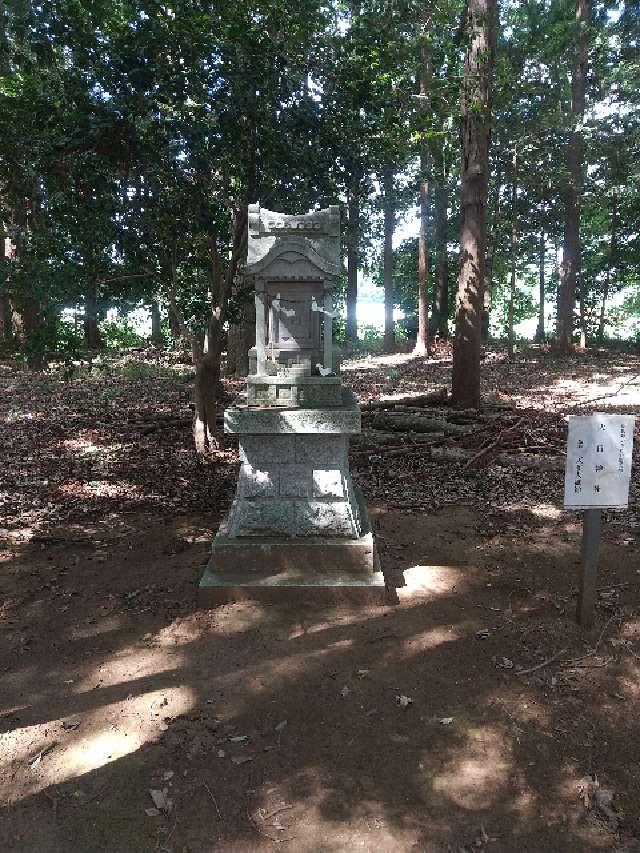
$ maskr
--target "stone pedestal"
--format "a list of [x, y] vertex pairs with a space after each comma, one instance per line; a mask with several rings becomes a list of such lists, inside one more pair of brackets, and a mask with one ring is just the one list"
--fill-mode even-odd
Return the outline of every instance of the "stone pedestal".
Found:
[[307, 593], [310, 598], [384, 600], [385, 587], [376, 552], [366, 506], [353, 484], [348, 465], [348, 434], [360, 432], [360, 411], [351, 393], [342, 389], [342, 405], [325, 409], [258, 409], [235, 407], [225, 411], [225, 431], [239, 434], [241, 467], [234, 502], [213, 543], [211, 559], [200, 585], [201, 597], [212, 603], [242, 598], [275, 599]]

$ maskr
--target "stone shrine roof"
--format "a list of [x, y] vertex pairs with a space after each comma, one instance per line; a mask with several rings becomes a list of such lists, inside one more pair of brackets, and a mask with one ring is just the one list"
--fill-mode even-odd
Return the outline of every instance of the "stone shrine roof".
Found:
[[252, 275], [268, 272], [273, 263], [277, 268], [276, 272], [280, 274], [289, 267], [293, 277], [302, 278], [314, 276], [320, 271], [327, 276], [337, 276], [339, 272], [340, 242], [340, 213], [337, 205], [302, 215], [289, 215], [264, 209], [257, 203], [249, 206], [248, 229], [247, 274]]

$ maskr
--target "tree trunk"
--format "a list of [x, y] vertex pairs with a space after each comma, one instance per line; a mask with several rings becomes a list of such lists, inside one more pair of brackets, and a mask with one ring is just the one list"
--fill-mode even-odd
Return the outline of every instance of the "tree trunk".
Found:
[[[422, 142], [420, 157], [419, 200], [420, 206], [420, 228], [418, 242], [418, 279], [417, 283], [418, 299], [418, 332], [414, 353], [423, 356], [428, 354], [428, 280], [429, 276], [428, 263], [429, 259], [427, 242], [428, 234], [429, 154], [427, 142]], [[429, 114], [432, 78], [431, 50], [425, 31], [427, 22], [423, 22], [422, 41], [420, 51], [419, 94], [421, 111], [425, 117]]]
[[539, 238], [539, 302], [538, 323], [535, 335], [535, 341], [542, 344], [545, 340], [545, 264], [546, 248], [544, 226], [541, 224]]
[[436, 262], [432, 327], [442, 339], [448, 339], [449, 294], [448, 289], [448, 260], [447, 239], [448, 207], [447, 176], [444, 161], [444, 152], [441, 145], [437, 145], [434, 156], [434, 170], [435, 174], [434, 191], [434, 203]]
[[175, 311], [172, 306], [169, 306], [168, 313], [168, 317], [169, 325], [172, 337], [176, 342], [180, 340], [182, 336], [180, 324], [177, 316]]
[[[244, 203], [236, 210], [233, 218], [231, 248], [228, 261], [224, 261], [217, 242], [215, 231], [209, 235], [210, 260], [209, 285], [211, 310], [206, 333], [203, 341], [194, 335], [190, 335], [196, 372], [194, 386], [194, 413], [193, 432], [196, 451], [200, 455], [210, 455], [217, 446], [216, 429], [217, 402], [221, 395], [221, 359], [224, 340], [224, 329], [229, 301], [232, 294], [239, 264], [246, 248], [248, 204]], [[183, 335], [188, 331], [179, 313], [172, 293], [171, 301], [179, 319]]]
[[7, 260], [9, 259], [8, 242], [9, 238], [5, 236], [4, 227], [0, 232], [0, 341], [9, 342], [12, 338], [12, 316], [7, 284], [8, 278], [8, 267]]
[[13, 337], [11, 310], [8, 294], [4, 282], [0, 282], [0, 341], [9, 342]]
[[579, 348], [582, 350], [586, 349], [587, 343], [587, 327], [586, 320], [585, 297], [582, 286], [580, 284], [579, 293], [579, 307], [580, 335]]
[[468, 38], [461, 97], [461, 143], [462, 153], [461, 176], [460, 257], [460, 266], [456, 313], [456, 331], [454, 349], [452, 387], [453, 402], [457, 407], [478, 408], [480, 401], [480, 331], [484, 289], [489, 152], [491, 101], [491, 80], [494, 58], [495, 23], [497, 10], [496, 0], [468, 0]]
[[384, 297], [384, 348], [386, 352], [393, 352], [395, 348], [395, 336], [393, 312], [394, 308], [393, 252], [393, 236], [395, 225], [395, 193], [393, 168], [387, 167], [384, 172], [383, 178], [384, 190], [384, 240], [383, 263]]
[[43, 369], [46, 363], [42, 330], [42, 314], [40, 304], [32, 294], [24, 294], [20, 300], [20, 304], [12, 306], [12, 318], [17, 340], [21, 350], [26, 353], [27, 364], [30, 369], [38, 371]]
[[236, 323], [229, 323], [227, 335], [227, 345], [225, 371], [226, 377], [234, 377], [235, 375], [239, 352], [241, 345], [240, 341], [241, 337], [241, 322]]
[[514, 352], [514, 322], [516, 291], [517, 240], [517, 150], [515, 148], [513, 156], [513, 179], [511, 193], [511, 228], [510, 251], [510, 286], [509, 293], [507, 333], [507, 354], [509, 362], [513, 360]]
[[358, 286], [357, 279], [359, 259], [359, 233], [360, 227], [359, 194], [354, 187], [349, 195], [348, 202], [347, 247], [347, 317], [346, 332], [348, 341], [353, 344], [357, 343], [358, 338], [357, 325], [357, 302]]
[[493, 293], [493, 275], [496, 241], [496, 235], [501, 213], [500, 205], [502, 180], [501, 161], [499, 161], [497, 168], [495, 203], [492, 212], [487, 214], [487, 230], [485, 260], [483, 304], [481, 322], [481, 342], [488, 342], [490, 335], [490, 315]]
[[571, 105], [572, 129], [566, 156], [567, 176], [565, 191], [565, 209], [563, 258], [560, 268], [560, 281], [557, 314], [556, 347], [560, 353], [570, 353], [573, 347], [573, 323], [577, 283], [580, 273], [581, 250], [580, 243], [580, 203], [583, 179], [584, 141], [582, 126], [584, 114], [590, 25], [591, 21], [591, 0], [576, 0], [577, 39], [576, 43], [575, 64], [572, 81], [572, 100]]
[[100, 346], [100, 335], [98, 326], [97, 307], [97, 299], [96, 282], [93, 280], [87, 284], [87, 290], [85, 295], [84, 314], [84, 339], [85, 347], [90, 350], [97, 350]]
[[604, 286], [599, 318], [597, 337], [598, 342], [601, 346], [604, 340], [606, 321], [606, 306], [609, 294], [612, 272], [616, 263], [617, 245], [617, 197], [614, 191], [612, 202], [611, 218], [610, 241], [610, 248], [607, 267], [607, 271]]
[[151, 304], [151, 340], [153, 345], [158, 348], [163, 348], [164, 342], [161, 330], [161, 320], [160, 307], [158, 301], [154, 300]]
[[216, 445], [215, 435], [216, 431], [217, 403], [220, 385], [220, 353], [216, 358], [216, 351], [212, 350], [202, 354], [197, 360], [194, 387], [194, 417], [193, 432], [195, 447], [198, 454], [204, 456], [210, 454]]
[[241, 316], [238, 323], [229, 324], [228, 337], [226, 371], [226, 375], [230, 377], [243, 378], [248, 375], [249, 367], [249, 350], [255, 343], [255, 305], [253, 300], [242, 306]]

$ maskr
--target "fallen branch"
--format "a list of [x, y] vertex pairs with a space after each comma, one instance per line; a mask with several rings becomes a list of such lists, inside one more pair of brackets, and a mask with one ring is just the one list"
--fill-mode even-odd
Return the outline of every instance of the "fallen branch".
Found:
[[290, 836], [283, 838], [279, 838], [268, 833], [261, 827], [251, 814], [248, 801], [246, 804], [246, 814], [249, 821], [257, 832], [275, 843], [285, 843], [292, 840], [297, 836]]
[[389, 409], [398, 406], [426, 407], [438, 403], [447, 401], [448, 397], [448, 389], [444, 387], [435, 391], [424, 394], [412, 396], [407, 396], [398, 398], [369, 400], [361, 407], [364, 412], [371, 410]]
[[469, 432], [469, 428], [458, 424], [454, 424], [439, 418], [427, 417], [417, 414], [397, 412], [377, 414], [370, 422], [371, 426], [385, 430], [401, 432], [407, 432], [427, 433], [440, 432], [455, 435], [461, 435]]
[[523, 420], [523, 418], [518, 418], [516, 422], [511, 426], [501, 431], [496, 438], [496, 439], [476, 453], [465, 466], [463, 470], [465, 470], [476, 465], [488, 455], [497, 447], [499, 446], [506, 436], [513, 433], [519, 427]]
[[633, 376], [630, 380], [621, 384], [618, 389], [608, 394], [606, 394], [575, 403], [575, 407], [590, 405], [598, 401], [611, 398], [616, 396], [626, 387], [637, 383], [635, 382], [640, 379], [640, 374], [638, 374]]
[[601, 642], [607, 629], [611, 623], [616, 617], [617, 614], [613, 614], [607, 621], [602, 629], [593, 649], [578, 658], [571, 659], [562, 663], [562, 667], [578, 666], [582, 665], [582, 661], [594, 656], [597, 652]]
[[210, 797], [214, 805], [219, 820], [223, 820], [222, 819], [221, 813], [216, 799], [209, 787], [205, 782], [203, 785]]
[[263, 820], [266, 822], [282, 812], [294, 808], [293, 804], [286, 804], [278, 808], [277, 808], [268, 814], [264, 816]]
[[518, 671], [517, 674], [519, 676], [524, 676], [530, 674], [539, 670], [545, 667], [554, 662], [564, 654], [567, 650], [567, 648], [562, 648], [559, 652], [555, 654], [551, 657], [534, 666], [527, 669]]

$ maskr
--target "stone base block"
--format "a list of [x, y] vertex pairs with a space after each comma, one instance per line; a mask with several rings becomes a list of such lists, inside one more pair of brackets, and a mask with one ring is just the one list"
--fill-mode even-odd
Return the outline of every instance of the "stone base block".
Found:
[[208, 606], [244, 600], [255, 600], [265, 603], [339, 603], [343, 602], [382, 603], [392, 600], [387, 592], [383, 574], [380, 568], [370, 532], [357, 541], [323, 540], [299, 542], [281, 541], [230, 540], [223, 536], [214, 541], [212, 557], [200, 582], [198, 598], [199, 605]]
[[319, 538], [276, 539], [269, 537], [229, 538], [223, 534], [218, 534], [213, 542], [211, 558], [208, 567], [218, 573], [257, 575], [295, 575], [299, 573], [321, 578], [325, 575], [345, 573], [357, 577], [363, 577], [375, 571], [377, 562], [372, 535], [370, 532], [355, 540]]
[[248, 406], [308, 407], [342, 406], [343, 400], [341, 381], [339, 377], [303, 376], [286, 376], [250, 375], [247, 379]]
[[364, 514], [365, 530], [360, 538], [350, 539], [331, 537], [231, 537], [227, 535], [227, 525], [223, 523], [213, 542], [211, 557], [200, 583], [198, 595], [199, 603], [204, 606], [243, 600], [257, 600], [266, 603], [288, 602], [329, 603], [349, 602], [380, 603], [396, 601], [395, 589], [387, 589], [364, 505], [359, 494], [360, 511]]

